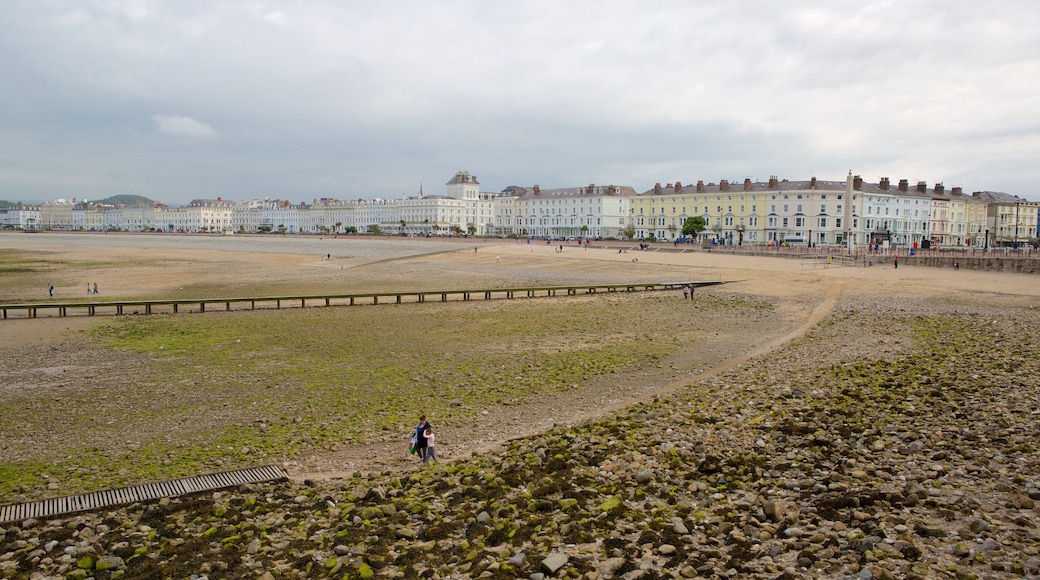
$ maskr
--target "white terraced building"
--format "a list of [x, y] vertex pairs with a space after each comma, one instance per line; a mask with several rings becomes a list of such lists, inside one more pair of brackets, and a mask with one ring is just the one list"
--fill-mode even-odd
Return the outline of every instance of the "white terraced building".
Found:
[[[36, 229], [117, 229], [131, 231], [201, 232], [253, 232], [264, 229], [292, 233], [378, 232], [397, 235], [472, 235], [562, 238], [622, 238], [630, 235], [642, 239], [681, 241], [683, 226], [690, 217], [701, 216], [707, 227], [695, 240], [730, 245], [778, 243], [794, 240], [801, 244], [972, 247], [1007, 246], [1036, 241], [1040, 204], [1000, 192], [963, 193], [957, 186], [947, 190], [941, 182], [931, 187], [920, 181], [914, 187], [904, 178], [894, 188], [885, 176], [877, 183], [867, 183], [850, 172], [845, 181], [790, 181], [773, 176], [766, 182], [720, 180], [717, 184], [698, 181], [693, 188], [674, 182], [637, 194], [631, 187], [614, 185], [553, 188], [513, 186], [496, 193], [482, 192], [476, 176], [460, 170], [446, 184], [445, 195], [425, 195], [421, 186], [417, 195], [396, 199], [349, 200], [317, 199], [311, 204], [269, 199], [235, 202], [222, 199], [196, 199], [184, 207], [152, 206], [108, 207], [93, 203], [59, 200], [39, 205]], [[19, 218], [19, 227], [27, 228], [29, 221]]]

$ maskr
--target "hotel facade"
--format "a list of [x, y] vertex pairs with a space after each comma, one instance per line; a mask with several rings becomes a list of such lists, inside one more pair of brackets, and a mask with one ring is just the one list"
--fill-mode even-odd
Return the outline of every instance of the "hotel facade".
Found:
[[[711, 242], [724, 245], [769, 244], [811, 244], [819, 246], [880, 244], [907, 247], [968, 247], [1013, 246], [1037, 241], [1040, 204], [1006, 193], [987, 191], [966, 194], [959, 188], [900, 179], [895, 185], [886, 177], [868, 184], [850, 171], [845, 180], [791, 181], [772, 176], [765, 182], [698, 181], [692, 187], [670, 182], [639, 193], [629, 186], [594, 185], [550, 189], [514, 186], [500, 192], [482, 192], [476, 176], [461, 170], [446, 182], [444, 195], [425, 195], [421, 186], [417, 195], [394, 199], [353, 200], [315, 199], [311, 204], [269, 199], [234, 202], [220, 198], [194, 200], [186, 206], [105, 206], [90, 202], [57, 200], [36, 206], [0, 210], [0, 226], [23, 229], [246, 233], [269, 231], [298, 234], [365, 233], [423, 236], [464, 235], [503, 237], [569, 238], [636, 238], [645, 240]], [[693, 239], [682, 234], [687, 219], [700, 216], [706, 228]]]

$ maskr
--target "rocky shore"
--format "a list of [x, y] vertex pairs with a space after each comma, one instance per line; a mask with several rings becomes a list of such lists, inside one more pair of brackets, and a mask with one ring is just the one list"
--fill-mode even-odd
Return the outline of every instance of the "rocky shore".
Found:
[[297, 485], [245, 486], [235, 490], [44, 521], [28, 521], [0, 530], [0, 578], [470, 578], [977, 578], [1040, 577], [1039, 411], [1040, 313], [1035, 308], [995, 307], [912, 299], [862, 298], [846, 303], [810, 333], [761, 358], [613, 416], [511, 442], [497, 450], [448, 464]]

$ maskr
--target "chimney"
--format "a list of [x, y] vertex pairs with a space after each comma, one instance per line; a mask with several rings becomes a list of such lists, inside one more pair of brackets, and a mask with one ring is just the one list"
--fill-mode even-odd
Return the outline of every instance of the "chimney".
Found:
[[682, 186], [681, 182], [677, 181], [676, 183], [675, 181], [674, 189], [675, 193], [681, 193], [682, 191]]
[[811, 189], [815, 189], [817, 180], [816, 177], [811, 177], [810, 183], [810, 187]]
[[774, 175], [769, 177], [768, 187], [771, 189], [776, 188], [778, 185], [778, 180], [777, 176]]
[[862, 189], [862, 185], [863, 181], [861, 177], [861, 176], [856, 175], [853, 179], [853, 186], [854, 190], [859, 191], [863, 190]]
[[673, 188], [673, 184], [671, 183], [667, 183], [665, 187], [665, 189], [671, 189]]
[[729, 185], [729, 184], [728, 180], [722, 179], [724, 180], [720, 180], [720, 192], [723, 192], [728, 191]]
[[698, 180], [696, 187], [696, 192], [700, 193], [704, 192], [704, 184], [703, 180]]
[[922, 193], [926, 193], [927, 191], [927, 186], [926, 182], [920, 180], [917, 184], [917, 192]]
[[952, 195], [963, 195], [963, 191], [961, 187], [953, 187], [951, 191]]
[[944, 185], [941, 183], [936, 183], [934, 187], [934, 191], [936, 195], [943, 195], [944, 193]]
[[750, 191], [751, 189], [752, 183], [750, 179], [751, 178], [745, 178], [743, 186], [743, 190], [746, 191]]
[[890, 181], [888, 177], [882, 177], [879, 184], [879, 188], [884, 191], [890, 190], [889, 189], [890, 185]]
[[536, 185], [533, 186], [533, 190], [535, 196], [540, 195], [541, 192], [540, 187], [540, 186], [536, 184]]
[[899, 190], [903, 192], [907, 192], [908, 190], [908, 180], [906, 179], [900, 179], [899, 184]]
[[662, 188], [660, 183], [658, 182], [659, 183], [655, 183], [653, 190], [653, 194], [656, 195], [660, 195], [662, 192]]

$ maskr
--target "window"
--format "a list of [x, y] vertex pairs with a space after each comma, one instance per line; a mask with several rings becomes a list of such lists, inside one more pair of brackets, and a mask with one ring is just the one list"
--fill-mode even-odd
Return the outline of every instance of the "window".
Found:
[[818, 227], [823, 228], [827, 228], [828, 220], [828, 218], [824, 217], [820, 217], [818, 220]]

